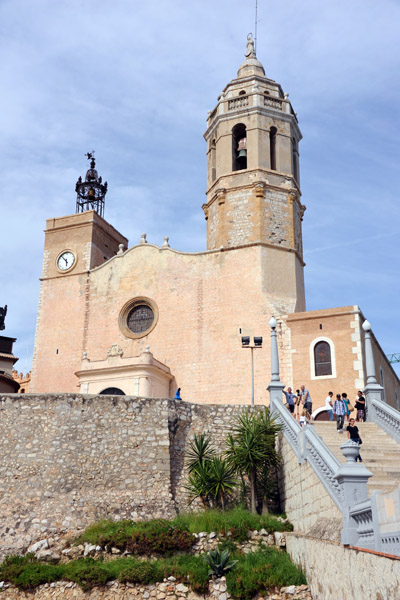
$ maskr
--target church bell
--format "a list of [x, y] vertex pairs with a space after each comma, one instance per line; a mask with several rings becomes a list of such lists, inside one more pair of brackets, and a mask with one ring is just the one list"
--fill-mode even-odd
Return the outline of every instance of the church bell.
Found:
[[237, 150], [238, 154], [238, 158], [247, 158], [247, 139], [245, 138], [241, 138], [238, 142]]

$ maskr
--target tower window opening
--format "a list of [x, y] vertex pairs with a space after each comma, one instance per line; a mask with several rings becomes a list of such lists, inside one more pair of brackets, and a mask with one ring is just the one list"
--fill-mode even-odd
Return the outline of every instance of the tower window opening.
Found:
[[241, 90], [239, 93], [239, 97], [240, 96], [246, 95], [246, 91], [245, 90]]
[[210, 148], [211, 152], [211, 180], [215, 182], [216, 176], [216, 142], [215, 138], [213, 139], [212, 139]]
[[292, 138], [292, 160], [293, 176], [298, 183], [299, 179], [298, 164], [298, 156], [297, 143], [295, 139], [296, 138]]
[[247, 168], [247, 141], [246, 126], [240, 123], [234, 126], [232, 130], [232, 171], [242, 170]]
[[270, 166], [271, 170], [276, 170], [276, 141], [277, 131], [276, 127], [271, 127], [270, 130]]

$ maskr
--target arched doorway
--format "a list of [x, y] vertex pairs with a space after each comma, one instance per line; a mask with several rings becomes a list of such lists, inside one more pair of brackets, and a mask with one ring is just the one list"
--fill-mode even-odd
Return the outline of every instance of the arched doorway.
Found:
[[107, 388], [100, 392], [100, 395], [125, 395], [125, 392], [118, 388], [112, 387], [108, 388]]

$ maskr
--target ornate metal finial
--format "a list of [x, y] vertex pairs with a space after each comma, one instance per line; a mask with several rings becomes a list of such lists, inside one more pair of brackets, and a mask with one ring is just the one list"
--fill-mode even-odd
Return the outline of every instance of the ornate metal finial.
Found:
[[5, 328], [5, 317], [7, 313], [7, 305], [3, 306], [5, 307], [0, 307], [0, 330], [4, 330]]
[[85, 155], [90, 161], [90, 167], [86, 174], [85, 181], [82, 181], [82, 177], [78, 178], [75, 189], [77, 193], [76, 209], [76, 213], [84, 212], [90, 210], [95, 210], [100, 216], [104, 217], [104, 212], [105, 198], [108, 186], [107, 182], [102, 183], [102, 179], [97, 173], [94, 156], [95, 150], [86, 153]]
[[245, 55], [247, 59], [252, 58], [256, 58], [256, 55], [254, 47], [254, 42], [253, 38], [252, 33], [249, 33], [247, 37], [246, 51]]

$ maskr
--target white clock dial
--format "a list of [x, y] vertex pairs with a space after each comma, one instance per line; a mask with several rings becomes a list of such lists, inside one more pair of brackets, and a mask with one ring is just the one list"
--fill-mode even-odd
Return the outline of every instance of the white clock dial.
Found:
[[65, 251], [58, 257], [57, 264], [58, 268], [63, 271], [69, 270], [73, 265], [75, 261], [75, 257], [73, 253], [69, 251]]

